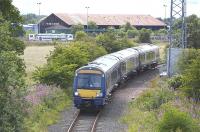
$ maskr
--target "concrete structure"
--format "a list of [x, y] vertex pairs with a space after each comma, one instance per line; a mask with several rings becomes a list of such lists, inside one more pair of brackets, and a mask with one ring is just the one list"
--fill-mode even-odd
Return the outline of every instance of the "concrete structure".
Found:
[[[133, 26], [137, 28], [138, 29], [145, 28], [149, 29], [156, 30], [163, 28], [166, 28], [166, 24], [159, 20], [152, 17], [153, 16], [147, 15], [125, 15], [113, 14], [109, 15], [105, 14], [89, 14], [88, 17], [88, 21], [92, 21], [95, 22], [98, 27], [99, 30], [104, 31], [109, 27], [113, 27], [117, 29], [121, 27], [120, 26], [124, 25], [128, 22]], [[87, 15], [83, 14], [73, 14], [57, 13], [53, 13], [51, 14], [39, 22], [41, 33], [47, 33], [45, 32], [52, 33], [61, 33], [59, 32], [66, 33], [70, 33], [70, 28], [72, 25], [76, 25], [80, 23], [80, 24], [84, 25], [85, 30], [87, 27]]]

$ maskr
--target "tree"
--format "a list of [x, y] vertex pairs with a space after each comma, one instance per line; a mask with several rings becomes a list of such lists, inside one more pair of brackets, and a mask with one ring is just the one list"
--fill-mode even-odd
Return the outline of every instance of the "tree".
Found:
[[131, 22], [126, 22], [126, 24], [122, 26], [122, 29], [126, 32], [129, 30], [133, 30], [133, 26], [129, 23]]
[[96, 38], [96, 40], [97, 44], [98, 44], [104, 47], [108, 53], [110, 53], [120, 50], [120, 45], [117, 44], [115, 40], [117, 39], [115, 34], [113, 33], [115, 32], [107, 32], [103, 34], [99, 34]]
[[1, 20], [0, 27], [0, 52], [3, 51], [14, 51], [18, 54], [23, 54], [23, 52], [25, 48], [25, 46], [23, 42], [18, 39], [14, 37], [12, 37], [12, 34], [10, 30], [9, 29], [9, 22], [5, 21], [0, 15], [0, 22]]
[[81, 31], [77, 31], [75, 35], [75, 39], [78, 41], [84, 40], [87, 39], [88, 36], [85, 32]]
[[84, 26], [80, 23], [76, 25], [72, 25], [71, 30], [72, 33], [75, 34], [76, 34], [77, 31], [83, 31], [84, 30]]
[[182, 54], [179, 60], [178, 65], [180, 72], [182, 76], [181, 77], [181, 84], [180, 88], [187, 96], [192, 98], [196, 100], [200, 100], [200, 77], [199, 79], [200, 73], [199, 69], [200, 67], [200, 61], [199, 63], [200, 55], [200, 50], [192, 49], [188, 49], [190, 50], [185, 50]]
[[1, 0], [0, 3], [0, 131], [7, 132], [13, 131], [18, 132], [23, 131], [23, 120], [25, 112], [24, 110], [26, 109], [23, 97], [24, 97], [25, 89], [24, 77], [25, 71], [25, 66], [22, 59], [18, 55], [23, 54], [24, 46], [23, 42], [14, 37], [18, 35], [16, 34], [21, 31], [21, 27], [19, 23], [21, 22], [21, 18], [19, 14], [19, 12], [11, 3], [13, 2], [10, 0]]
[[23, 120], [25, 112], [25, 104], [23, 99], [25, 88], [24, 76], [25, 72], [24, 67], [25, 67], [23, 61], [19, 57], [18, 58], [14, 52], [6, 51], [1, 51], [0, 54], [0, 105], [0, 116], [1, 114], [0, 123], [0, 131], [7, 132], [14, 131], [19, 132], [23, 130]]
[[108, 53], [116, 52], [117, 51], [127, 48], [134, 46], [133, 42], [132, 42], [129, 40], [128, 39], [125, 33], [125, 37], [124, 35], [121, 35], [120, 37], [119, 32], [114, 32], [117, 30], [111, 30], [107, 31], [107, 32], [103, 34], [98, 34], [100, 35], [96, 36], [96, 40], [97, 44], [98, 44], [104, 47]]
[[3, 16], [3, 20], [4, 19], [10, 23], [9, 26], [9, 31], [11, 32], [12, 36], [18, 37], [17, 36], [23, 35], [24, 32], [23, 31], [21, 24], [23, 19], [22, 18], [20, 15], [20, 13], [18, 9], [13, 5], [12, 4], [12, 0], [1, 0], [0, 3], [0, 16], [1, 14]]
[[45, 17], [46, 16], [42, 15], [39, 16], [35, 14], [29, 13], [30, 14], [22, 15], [23, 20], [23, 24], [34, 24], [38, 23], [41, 18]]
[[192, 15], [188, 17], [187, 20], [187, 27], [188, 31], [187, 29], [188, 39], [187, 37], [188, 41], [188, 47], [199, 48], [200, 48], [200, 38], [199, 40], [200, 36], [200, 17], [199, 19], [196, 15]]
[[139, 41], [139, 42], [144, 43], [151, 43], [150, 34], [151, 36], [151, 30], [147, 29], [144, 29], [144, 28], [140, 30]]
[[60, 45], [56, 47], [56, 48], [48, 59], [47, 61], [47, 65], [43, 67], [37, 69], [33, 76], [34, 79], [39, 82], [44, 83], [51, 85], [51, 84], [55, 84], [63, 88], [65, 88], [72, 85], [72, 83], [74, 75], [75, 70], [82, 66], [86, 64], [97, 57], [104, 55], [106, 53], [104, 49], [90, 42], [80, 41], [75, 41], [77, 42], [72, 42], [66, 46]]
[[98, 27], [95, 22], [91, 21], [89, 21], [88, 24], [88, 29], [93, 29], [94, 30], [98, 28]]
[[127, 30], [127, 34], [128, 38], [134, 38], [139, 35], [139, 31], [135, 28], [132, 29], [130, 30], [131, 29]]

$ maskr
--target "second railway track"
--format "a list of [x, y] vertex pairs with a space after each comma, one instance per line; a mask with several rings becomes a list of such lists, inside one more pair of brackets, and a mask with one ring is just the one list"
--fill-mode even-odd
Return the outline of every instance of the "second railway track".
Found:
[[101, 111], [89, 112], [77, 111], [76, 115], [69, 128], [67, 131], [68, 132], [95, 132], [96, 128], [96, 125], [101, 113]]

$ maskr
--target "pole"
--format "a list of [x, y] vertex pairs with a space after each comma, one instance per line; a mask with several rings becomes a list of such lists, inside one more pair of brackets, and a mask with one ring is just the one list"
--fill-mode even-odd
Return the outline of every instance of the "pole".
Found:
[[87, 24], [87, 28], [86, 32], [88, 33], [88, 12], [89, 6], [84, 7], [86, 8], [87, 12], [87, 21], [86, 19]]
[[165, 9], [165, 13], [164, 20], [166, 20], [166, 9], [167, 5], [165, 4], [163, 5]]
[[[39, 7], [39, 19], [40, 17], [40, 8], [41, 2], [38, 2], [37, 4]], [[40, 32], [40, 22], [39, 20], [38, 27], [38, 35]]]
[[172, 12], [173, 8], [173, 0], [171, 0], [171, 7], [170, 11], [171, 9], [170, 14], [170, 32], [169, 30], [170, 38], [169, 46], [168, 59], [168, 67], [167, 65], [168, 69], [167, 67], [168, 72], [168, 76], [171, 77], [171, 54], [172, 40], [172, 28], [173, 18], [172, 14], [173, 10]]

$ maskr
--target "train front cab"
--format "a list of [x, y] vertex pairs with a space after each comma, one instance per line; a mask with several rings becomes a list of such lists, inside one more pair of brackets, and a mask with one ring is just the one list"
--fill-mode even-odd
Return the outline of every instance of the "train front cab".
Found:
[[98, 109], [103, 107], [105, 103], [105, 92], [106, 94], [105, 85], [105, 75], [100, 70], [94, 69], [88, 68], [90, 69], [85, 68], [87, 69], [83, 69], [77, 70], [74, 80], [73, 92], [74, 100], [74, 105], [79, 109], [84, 109], [89, 107], [92, 108], [96, 108]]

